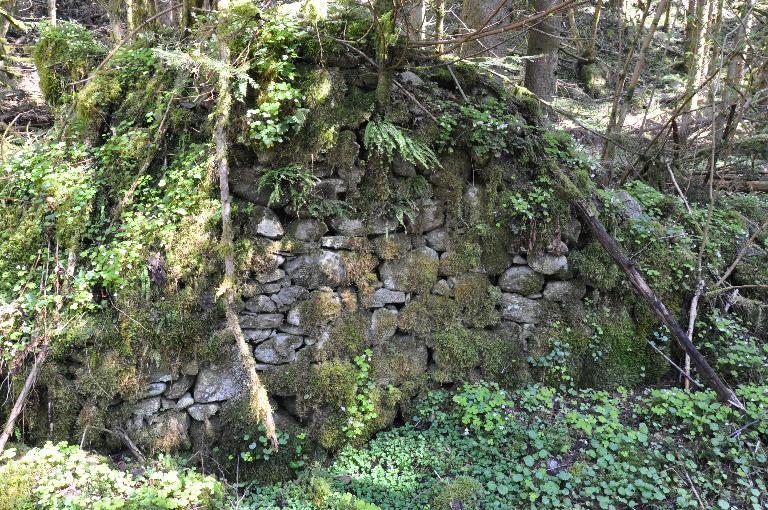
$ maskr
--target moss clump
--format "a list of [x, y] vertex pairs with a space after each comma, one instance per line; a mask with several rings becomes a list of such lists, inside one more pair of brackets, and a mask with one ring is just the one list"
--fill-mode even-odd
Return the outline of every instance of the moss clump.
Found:
[[447, 252], [440, 260], [439, 271], [441, 275], [450, 276], [455, 276], [471, 270], [480, 267], [483, 248], [474, 240], [469, 236], [465, 235], [461, 235], [452, 240], [453, 251]]
[[309, 299], [303, 302], [299, 306], [299, 312], [304, 329], [309, 334], [318, 334], [322, 328], [330, 321], [336, 319], [342, 313], [342, 308], [340, 300], [336, 294], [328, 288], [323, 288], [311, 292]]
[[373, 247], [376, 254], [380, 259], [387, 261], [396, 260], [403, 256], [408, 251], [411, 249], [411, 243], [406, 234], [396, 234], [398, 233], [376, 238], [373, 242]]
[[400, 313], [398, 319], [398, 327], [403, 331], [423, 336], [451, 324], [455, 324], [459, 319], [459, 313], [458, 306], [454, 300], [443, 296], [427, 294], [418, 297], [407, 303]]
[[592, 63], [579, 66], [578, 74], [586, 92], [593, 97], [597, 98], [603, 95], [606, 83], [605, 77], [602, 74], [597, 64]]
[[436, 282], [438, 277], [438, 273], [439, 261], [431, 250], [415, 250], [408, 253], [397, 265], [397, 269], [400, 273], [395, 276], [397, 280], [399, 289], [408, 292], [424, 293], [429, 291]]
[[366, 323], [364, 318], [360, 314], [351, 313], [344, 315], [333, 323], [330, 334], [330, 337], [320, 349], [322, 358], [329, 359], [334, 358], [343, 359], [347, 359], [364, 350], [367, 345], [366, 330]]
[[605, 308], [587, 316], [588, 326], [592, 335], [578, 343], [585, 344], [582, 363], [584, 367], [579, 381], [580, 385], [599, 388], [614, 389], [620, 386], [627, 387], [635, 387], [645, 382], [655, 381], [669, 369], [664, 360], [646, 344], [646, 340], [651, 339], [653, 328], [641, 322], [636, 322], [625, 308], [612, 307]]
[[439, 382], [455, 382], [466, 378], [468, 372], [480, 364], [480, 359], [472, 332], [464, 327], [454, 325], [435, 333], [433, 337], [434, 349], [433, 357], [437, 367], [432, 374], [433, 378]]
[[464, 323], [469, 326], [479, 328], [496, 325], [500, 322], [500, 313], [498, 309], [502, 299], [501, 291], [496, 287], [491, 285], [486, 275], [479, 273], [467, 273], [455, 278], [454, 291], [455, 299]]
[[351, 362], [337, 359], [326, 361], [312, 366], [309, 382], [311, 393], [315, 406], [320, 407], [326, 405], [332, 406], [336, 409], [353, 401], [357, 390], [356, 368]]
[[479, 482], [473, 478], [462, 476], [450, 481], [444, 481], [436, 488], [433, 498], [433, 508], [436, 510], [452, 510], [458, 508], [474, 508], [473, 502], [482, 488]]
[[513, 335], [506, 329], [489, 331], [481, 331], [475, 332], [477, 350], [479, 354], [481, 371], [484, 379], [496, 382], [503, 387], [510, 388], [523, 387], [531, 381], [531, 377], [527, 360], [527, 354], [522, 343], [519, 338], [519, 331], [515, 330]]
[[32, 53], [33, 58], [40, 78], [40, 88], [47, 101], [53, 105], [58, 105], [66, 101], [65, 94], [73, 92], [72, 84], [80, 82], [88, 76], [91, 68], [95, 65], [97, 58], [106, 53], [106, 48], [93, 38], [93, 32], [76, 23], [64, 21], [55, 26], [46, 22], [41, 23], [39, 40]]
[[372, 378], [382, 384], [399, 386], [409, 383], [418, 382], [427, 367], [427, 353], [425, 348], [418, 338], [409, 337], [397, 337], [392, 341], [376, 346], [373, 351], [372, 362]]
[[569, 262], [571, 267], [577, 275], [581, 277], [587, 284], [603, 291], [609, 291], [618, 287], [622, 281], [623, 277], [619, 269], [604, 249], [597, 241], [593, 240], [588, 243], [585, 247], [577, 251], [572, 252], [569, 257]]
[[360, 287], [366, 286], [367, 277], [376, 267], [378, 262], [374, 256], [369, 253], [361, 252], [344, 251], [341, 255], [342, 262], [345, 272], [345, 280], [339, 283], [347, 285], [354, 284]]

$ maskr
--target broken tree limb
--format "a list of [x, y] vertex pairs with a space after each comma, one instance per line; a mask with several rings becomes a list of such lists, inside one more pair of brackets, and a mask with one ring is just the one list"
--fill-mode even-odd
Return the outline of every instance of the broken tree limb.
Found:
[[[685, 352], [689, 355], [694, 365], [706, 384], [716, 392], [718, 400], [740, 410], [746, 409], [734, 393], [719, 376], [696, 347], [677, 321], [658, 297], [635, 267], [633, 262], [628, 258], [614, 237], [610, 235], [598, 218], [594, 201], [591, 196], [573, 198], [572, 204], [577, 213], [587, 226], [595, 237], [620, 268], [639, 295], [652, 309], [669, 330], [671, 335]], [[575, 186], [567, 170], [560, 170], [561, 174], [559, 178], [567, 178], [571, 186]]]
[[36, 357], [32, 368], [26, 379], [25, 383], [19, 395], [16, 400], [0, 436], [0, 455], [3, 451], [12, 434], [17, 419], [21, 413], [28, 396], [34, 385], [37, 379], [40, 369], [44, 363], [48, 352], [48, 346], [45, 342]]
[[[229, 189], [228, 146], [227, 132], [232, 101], [230, 72], [228, 68], [219, 73], [217, 113], [214, 131], [215, 156], [214, 161], [218, 171], [220, 190], [222, 231], [221, 241], [224, 263], [224, 280], [218, 295], [223, 295], [228, 329], [234, 337], [242, 365], [248, 378], [249, 388], [249, 408], [254, 417], [265, 426], [266, 434], [270, 441], [273, 449], [277, 452], [278, 444], [273, 414], [266, 390], [259, 378], [253, 353], [246, 340], [238, 319], [238, 315], [235, 305], [236, 298], [235, 294], [236, 284], [234, 256], [234, 240], [231, 216], [231, 197]], [[225, 39], [219, 43], [221, 61], [229, 67], [231, 59], [230, 51]]]

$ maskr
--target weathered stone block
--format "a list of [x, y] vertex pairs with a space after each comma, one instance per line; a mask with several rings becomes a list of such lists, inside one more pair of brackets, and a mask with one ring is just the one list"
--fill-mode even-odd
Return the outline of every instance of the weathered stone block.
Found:
[[541, 316], [542, 308], [540, 301], [532, 300], [516, 294], [504, 293], [502, 297], [502, 318], [520, 323], [525, 323], [536, 324], [544, 318]]
[[572, 280], [568, 281], [551, 281], [547, 283], [543, 293], [544, 298], [549, 300], [558, 302], [577, 301], [581, 300], [586, 295], [586, 285], [580, 280]]
[[239, 317], [240, 326], [244, 329], [272, 329], [276, 328], [282, 324], [284, 319], [283, 314], [258, 314], [242, 313]]
[[568, 262], [565, 256], [561, 255], [559, 256], [546, 253], [535, 254], [530, 254], [527, 258], [528, 265], [536, 271], [545, 275], [553, 275], [568, 268]]
[[528, 266], [513, 266], [503, 273], [499, 279], [498, 286], [504, 291], [519, 294], [526, 296], [540, 292], [544, 286], [545, 279], [543, 275], [536, 272]]

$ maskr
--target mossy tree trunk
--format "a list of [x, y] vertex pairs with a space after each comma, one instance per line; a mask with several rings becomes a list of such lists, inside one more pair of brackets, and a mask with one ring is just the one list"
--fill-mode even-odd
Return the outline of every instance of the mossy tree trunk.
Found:
[[384, 118], [391, 101], [391, 90], [393, 82], [393, 71], [391, 67], [391, 48], [394, 42], [395, 34], [395, 27], [396, 5], [390, 0], [376, 0], [373, 6], [376, 37], [377, 84], [375, 93], [376, 113], [380, 118]]
[[[249, 405], [251, 413], [257, 421], [264, 424], [266, 432], [274, 450], [278, 449], [274, 420], [266, 389], [261, 382], [256, 369], [256, 363], [250, 346], [247, 342], [239, 322], [238, 313], [236, 309], [236, 283], [234, 253], [234, 239], [231, 215], [231, 195], [229, 189], [228, 144], [227, 132], [232, 103], [230, 71], [226, 70], [221, 72], [219, 77], [216, 119], [214, 131], [215, 159], [219, 179], [222, 223], [221, 246], [224, 264], [224, 279], [220, 292], [224, 302], [228, 329], [234, 337], [242, 365], [248, 377], [249, 389]], [[231, 65], [230, 49], [226, 42], [227, 38], [221, 33], [219, 40], [219, 55], [221, 62], [227, 66]]]
[[[548, 102], [552, 100], [556, 87], [556, 72], [558, 64], [559, 36], [561, 14], [552, 14], [542, 19], [533, 29], [528, 31], [528, 46], [527, 55], [536, 57], [526, 62], [524, 83], [526, 88], [542, 100]], [[549, 11], [559, 4], [558, 0], [533, 0], [534, 9], [538, 13]], [[545, 124], [549, 122], [545, 107], [543, 118]]]

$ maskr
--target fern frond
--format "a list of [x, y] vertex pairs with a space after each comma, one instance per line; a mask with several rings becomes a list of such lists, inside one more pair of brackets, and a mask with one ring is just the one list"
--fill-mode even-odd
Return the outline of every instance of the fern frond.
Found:
[[364, 142], [366, 149], [373, 151], [391, 160], [396, 150], [404, 160], [427, 169], [441, 166], [436, 155], [428, 145], [408, 135], [401, 129], [387, 121], [371, 121], [367, 124], [364, 136]]

